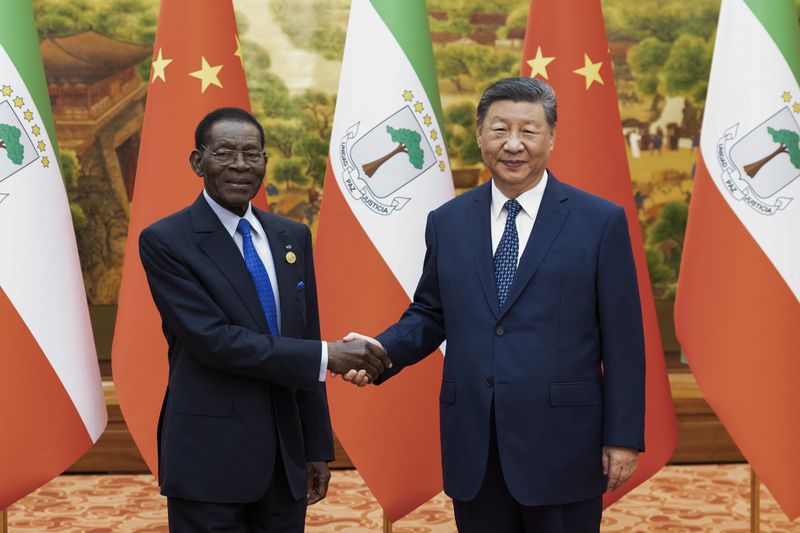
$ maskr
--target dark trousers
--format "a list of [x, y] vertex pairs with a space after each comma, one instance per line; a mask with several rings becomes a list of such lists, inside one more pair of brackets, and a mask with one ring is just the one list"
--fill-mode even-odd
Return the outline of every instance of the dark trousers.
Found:
[[454, 513], [459, 533], [598, 533], [602, 514], [602, 497], [567, 504], [540, 506], [524, 506], [517, 502], [508, 490], [503, 476], [498, 449], [494, 415], [492, 410], [489, 453], [486, 474], [479, 492], [473, 500], [465, 501], [454, 500]]
[[170, 533], [228, 532], [245, 533], [303, 533], [306, 513], [306, 499], [293, 500], [282, 460], [278, 451], [272, 480], [267, 491], [259, 500], [249, 503], [213, 503], [185, 500], [168, 496], [168, 516]]

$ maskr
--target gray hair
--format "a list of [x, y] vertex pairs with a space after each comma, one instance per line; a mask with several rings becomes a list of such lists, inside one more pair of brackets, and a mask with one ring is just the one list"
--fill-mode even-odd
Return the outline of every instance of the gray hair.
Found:
[[498, 80], [489, 86], [482, 95], [478, 104], [476, 121], [478, 128], [481, 128], [489, 108], [495, 101], [507, 100], [518, 102], [540, 103], [543, 107], [547, 123], [551, 128], [555, 128], [557, 121], [557, 105], [555, 91], [548, 83], [537, 78], [523, 77], [511, 77]]

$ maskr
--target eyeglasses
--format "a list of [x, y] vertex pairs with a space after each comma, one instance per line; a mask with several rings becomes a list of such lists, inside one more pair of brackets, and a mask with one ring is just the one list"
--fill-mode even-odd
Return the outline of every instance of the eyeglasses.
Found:
[[259, 164], [264, 162], [269, 158], [265, 151], [255, 151], [221, 150], [214, 152], [207, 147], [201, 144], [201, 147], [212, 155], [214, 159], [218, 164], [225, 165], [229, 165], [233, 163], [237, 160], [238, 154], [242, 154], [245, 161], [250, 164]]

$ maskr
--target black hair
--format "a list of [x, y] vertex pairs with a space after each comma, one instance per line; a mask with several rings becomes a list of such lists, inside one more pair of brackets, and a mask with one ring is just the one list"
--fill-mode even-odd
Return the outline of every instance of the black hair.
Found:
[[264, 147], [265, 141], [264, 130], [256, 118], [250, 113], [244, 109], [232, 107], [222, 107], [214, 110], [208, 113], [198, 124], [195, 131], [195, 148], [199, 150], [202, 145], [207, 145], [208, 141], [208, 135], [214, 124], [225, 121], [230, 121], [246, 123], [254, 125], [258, 130], [262, 148]]
[[546, 121], [551, 128], [555, 128], [557, 121], [557, 105], [555, 91], [548, 83], [537, 78], [523, 77], [511, 77], [498, 80], [486, 89], [481, 97], [477, 107], [476, 118], [477, 127], [481, 127], [491, 104], [497, 101], [506, 100], [517, 102], [524, 102], [539, 103], [543, 105]]

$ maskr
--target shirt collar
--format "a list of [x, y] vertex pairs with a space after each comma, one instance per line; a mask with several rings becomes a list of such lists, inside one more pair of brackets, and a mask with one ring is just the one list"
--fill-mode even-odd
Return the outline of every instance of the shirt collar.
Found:
[[[547, 184], [548, 174], [547, 168], [545, 169], [541, 180], [532, 188], [519, 195], [516, 199], [525, 213], [532, 218], [536, 215], [535, 211], [540, 204]], [[510, 199], [503, 194], [496, 185], [493, 178], [491, 183], [492, 193], [491, 211], [492, 220], [497, 220], [500, 216], [503, 210], [505, 203]]]
[[207, 202], [227, 231], [232, 237], [235, 235], [240, 219], [245, 218], [250, 222], [252, 230], [256, 233], [261, 233], [262, 228], [252, 209], [252, 205], [249, 203], [246, 211], [243, 217], [239, 216], [218, 204], [204, 189], [203, 195]]

